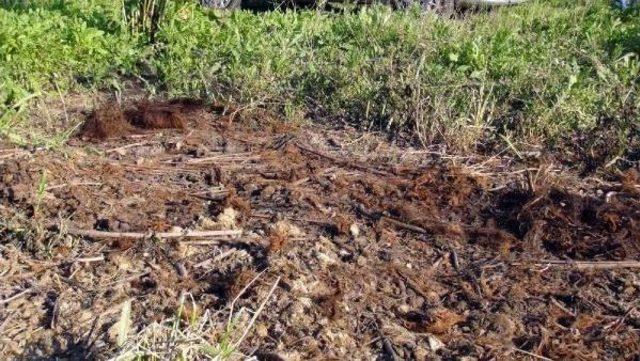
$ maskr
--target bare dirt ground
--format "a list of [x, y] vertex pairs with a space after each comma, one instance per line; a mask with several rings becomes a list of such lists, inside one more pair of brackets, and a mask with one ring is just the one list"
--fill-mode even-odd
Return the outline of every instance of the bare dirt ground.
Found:
[[[253, 356], [260, 360], [350, 359], [411, 360], [541, 359], [568, 360], [638, 360], [640, 349], [640, 179], [634, 171], [603, 177], [579, 178], [540, 159], [516, 162], [506, 157], [453, 157], [393, 146], [380, 137], [352, 130], [282, 124], [267, 117], [180, 102], [158, 104], [142, 102], [124, 107], [108, 105], [90, 115], [79, 135], [61, 150], [31, 152], [6, 148], [0, 151], [0, 278], [0, 353], [4, 359], [107, 359], [127, 350], [150, 349], [162, 358], [176, 357], [176, 350], [194, 352], [203, 345], [239, 345], [230, 357]], [[122, 341], [118, 332], [126, 305], [131, 305], [131, 325]], [[155, 326], [173, 317], [170, 336]], [[194, 332], [176, 341], [180, 330]]]

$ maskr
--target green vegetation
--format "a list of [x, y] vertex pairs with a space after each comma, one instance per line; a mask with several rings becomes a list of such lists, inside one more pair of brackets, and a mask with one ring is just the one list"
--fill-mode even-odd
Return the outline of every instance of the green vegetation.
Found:
[[[57, 91], [118, 89], [125, 80], [140, 80], [152, 94], [195, 97], [265, 105], [284, 114], [294, 109], [326, 119], [341, 118], [363, 126], [394, 131], [409, 130], [424, 143], [443, 142], [456, 149], [467, 149], [491, 142], [507, 140], [511, 144], [547, 142], [569, 132], [590, 130], [604, 120], [625, 131], [640, 118], [640, 9], [621, 11], [613, 8], [607, 0], [542, 0], [485, 14], [468, 14], [465, 19], [445, 19], [416, 11], [394, 12], [385, 7], [364, 8], [354, 12], [330, 13], [310, 10], [256, 13], [246, 11], [223, 13], [202, 9], [195, 2], [173, 1], [166, 4], [166, 12], [152, 40], [141, 31], [132, 31], [131, 18], [123, 10], [121, 2], [102, 0], [42, 0], [10, 3], [0, 8], [0, 132], [7, 134], [16, 130], [15, 116], [30, 97]], [[152, 26], [142, 22], [138, 29]]]

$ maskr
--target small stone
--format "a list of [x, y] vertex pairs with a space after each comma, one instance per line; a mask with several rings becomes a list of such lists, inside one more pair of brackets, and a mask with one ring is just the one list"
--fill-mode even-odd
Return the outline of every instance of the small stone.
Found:
[[428, 343], [431, 350], [435, 352], [445, 347], [444, 343], [441, 341], [436, 337], [432, 335], [429, 335], [428, 338]]
[[338, 255], [343, 262], [346, 262], [352, 259], [353, 258], [353, 254], [347, 250], [345, 249], [341, 249], [338, 251]]
[[326, 266], [334, 264], [338, 262], [333, 258], [326, 254], [321, 252], [317, 252], [317, 257], [321, 262], [322, 264]]
[[270, 185], [267, 186], [261, 190], [260, 195], [260, 196], [263, 200], [267, 200], [271, 198], [276, 191], [275, 187], [274, 187]]
[[187, 174], [186, 179], [188, 181], [194, 183], [198, 182], [199, 180], [198, 176], [194, 174]]
[[414, 358], [417, 360], [427, 360], [429, 355], [429, 352], [424, 348], [419, 346], [415, 349], [413, 350]]
[[177, 226], [173, 226], [172, 228], [171, 226], [170, 232], [181, 233], [185, 230], [181, 227]]
[[262, 338], [266, 338], [268, 335], [268, 331], [267, 327], [263, 324], [259, 324], [258, 326], [257, 324], [256, 331], [257, 335]]
[[167, 148], [170, 150], [180, 151], [181, 150], [183, 146], [183, 142], [180, 140], [174, 142], [170, 142], [167, 144]]
[[351, 234], [354, 238], [358, 237], [360, 235], [360, 231], [358, 226], [355, 223], [350, 225], [349, 230]]
[[188, 276], [188, 272], [185, 266], [182, 262], [177, 262], [175, 265], [176, 270], [180, 278], [185, 278]]

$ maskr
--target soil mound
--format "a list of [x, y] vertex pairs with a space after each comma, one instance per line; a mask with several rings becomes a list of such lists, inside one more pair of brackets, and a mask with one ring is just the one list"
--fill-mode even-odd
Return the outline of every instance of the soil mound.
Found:
[[119, 104], [115, 103], [109, 103], [95, 110], [90, 114], [80, 130], [79, 135], [86, 138], [102, 140], [112, 138], [124, 136], [130, 133], [134, 129], [126, 117]]
[[99, 140], [103, 140], [120, 137], [130, 134], [138, 129], [144, 129], [148, 130], [157, 129], [178, 129], [182, 130], [186, 129], [188, 123], [186, 113], [191, 108], [187, 108], [181, 102], [152, 102], [148, 100], [142, 101], [123, 106], [115, 102], [109, 102], [97, 108], [88, 116], [79, 133], [80, 137]]

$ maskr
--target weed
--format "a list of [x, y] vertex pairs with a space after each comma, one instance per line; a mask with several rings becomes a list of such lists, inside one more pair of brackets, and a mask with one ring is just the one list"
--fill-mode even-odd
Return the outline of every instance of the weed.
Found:
[[235, 312], [234, 307], [235, 303], [242, 294], [261, 274], [260, 274], [243, 289], [234, 301], [230, 305], [227, 323], [221, 323], [222, 318], [220, 313], [212, 314], [207, 310], [200, 316], [199, 309], [191, 294], [182, 294], [178, 307], [173, 317], [160, 323], [153, 323], [145, 328], [136, 335], [121, 340], [119, 336], [129, 333], [129, 328], [123, 329], [122, 322], [130, 319], [130, 307], [125, 304], [120, 320], [113, 326], [118, 339], [120, 350], [119, 355], [112, 360], [145, 360], [178, 359], [185, 360], [205, 358], [220, 361], [229, 359], [238, 354], [239, 347], [253, 327], [256, 320], [275, 291], [279, 283], [280, 277], [274, 283], [264, 300], [249, 319], [250, 312], [243, 308]]
[[161, 323], [152, 323], [136, 335], [130, 335], [131, 306], [129, 301], [124, 304], [120, 320], [113, 326], [114, 334], [117, 338], [117, 343], [121, 351], [113, 360], [151, 360], [172, 359], [189, 360], [204, 356], [208, 359], [219, 360], [227, 360], [237, 351], [231, 342], [232, 333], [236, 330], [228, 327], [213, 343], [209, 336], [218, 328], [213, 316], [207, 310], [202, 316], [195, 312], [189, 312], [185, 320], [185, 310], [189, 302], [192, 311], [198, 308], [191, 295], [183, 294], [177, 309], [173, 317]]
[[36, 193], [36, 202], [34, 208], [34, 218], [37, 218], [40, 213], [40, 207], [43, 201], [46, 194], [47, 186], [48, 182], [47, 181], [47, 171], [42, 171], [41, 175], [38, 182]]
[[158, 31], [164, 15], [168, 0], [123, 0], [122, 6], [123, 8], [123, 19], [125, 26], [135, 33], [142, 33], [146, 35], [150, 42], [154, 42], [156, 34]]
[[470, 15], [462, 19], [447, 19], [415, 11], [395, 12], [381, 5], [334, 13], [315, 11], [291, 11], [218, 13], [201, 8], [195, 1], [129, 0], [122, 2], [33, 0], [0, 6], [0, 114], [2, 134], [19, 134], [20, 125], [14, 122], [13, 104], [33, 93], [90, 89], [123, 90], [126, 80], [137, 79], [151, 92], [169, 96], [185, 96], [249, 104], [259, 100], [288, 118], [343, 119], [361, 127], [383, 129], [394, 133], [408, 131], [424, 144], [442, 143], [455, 150], [472, 150], [483, 144], [502, 144], [505, 135], [518, 146], [543, 141], [551, 146], [565, 134], [594, 129], [602, 119], [613, 119], [612, 127], [623, 134], [630, 118], [640, 113], [639, 8], [622, 11], [611, 6], [608, 0], [533, 0], [525, 5]]

